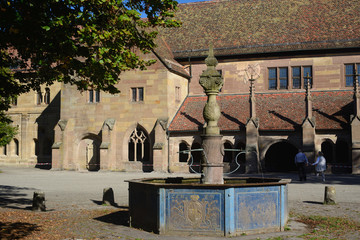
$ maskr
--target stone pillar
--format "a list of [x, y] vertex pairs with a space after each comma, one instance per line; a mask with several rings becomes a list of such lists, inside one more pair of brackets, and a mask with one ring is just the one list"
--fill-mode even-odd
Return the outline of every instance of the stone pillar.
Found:
[[353, 97], [354, 101], [354, 117], [352, 118], [351, 125], [352, 150], [352, 173], [356, 173], [356, 174], [360, 173], [360, 97], [358, 81], [357, 82], [358, 75], [354, 75], [354, 93]]
[[223, 161], [222, 163], [223, 156], [222, 145], [220, 130], [217, 124], [221, 114], [219, 106], [216, 101], [216, 97], [223, 85], [223, 79], [220, 73], [215, 68], [218, 63], [214, 56], [212, 47], [210, 47], [208, 56], [205, 60], [207, 67], [200, 76], [199, 82], [208, 98], [205, 106], [203, 110], [203, 116], [206, 122], [205, 133], [202, 137], [203, 150], [202, 169], [203, 167], [202, 183], [209, 184], [223, 184]]
[[54, 143], [52, 146], [52, 170], [60, 170], [64, 168], [63, 164], [64, 154], [65, 131], [65, 129], [67, 124], [67, 120], [59, 120], [59, 121], [55, 129], [55, 136]]
[[42, 192], [34, 192], [33, 196], [33, 200], [32, 209], [34, 211], [40, 211], [38, 210], [44, 211], [46, 210], [45, 201], [45, 194]]
[[223, 159], [224, 151], [222, 141], [222, 135], [202, 135], [202, 145], [204, 150], [203, 153], [203, 159], [201, 164], [203, 171], [202, 179], [202, 183], [211, 184], [223, 184]]
[[168, 118], [159, 118], [156, 123], [155, 128], [155, 142], [153, 148], [153, 170], [156, 172], [166, 172], [168, 168], [168, 164], [169, 159], [168, 152], [168, 147], [166, 143], [167, 139], [166, 135], [166, 131], [168, 122]]
[[315, 156], [315, 125], [313, 121], [307, 118], [308, 119], [305, 119], [302, 125], [302, 146], [303, 151], [311, 163], [312, 161], [313, 163]]
[[258, 134], [259, 136], [258, 129], [258, 119], [252, 118], [251, 117], [246, 124], [246, 165], [245, 172], [248, 173], [257, 173], [260, 171], [259, 167], [261, 167], [259, 161]]
[[306, 78], [305, 76], [306, 90], [306, 116], [302, 124], [302, 150], [305, 154], [309, 160], [311, 162], [315, 161], [315, 119], [312, 114], [312, 99], [310, 89], [311, 87], [310, 82], [311, 76], [310, 78], [308, 73]]
[[325, 189], [324, 200], [324, 204], [336, 204], [336, 192], [335, 187], [331, 186], [326, 186]]
[[352, 158], [352, 173], [357, 174], [359, 174], [360, 172], [360, 118], [358, 117], [354, 117], [351, 123], [351, 130], [352, 146], [352, 150], [351, 154]]
[[115, 119], [109, 118], [104, 121], [102, 128], [102, 141], [99, 147], [100, 149], [100, 169], [110, 169], [111, 164], [110, 161], [112, 160], [109, 153], [110, 151], [112, 135], [114, 134]]
[[112, 188], [104, 188], [103, 191], [103, 196], [102, 203], [105, 204], [109, 205], [113, 205], [115, 204], [114, 197], [114, 193]]
[[249, 99], [250, 109], [250, 117], [246, 124], [246, 162], [245, 173], [257, 173], [261, 171], [261, 166], [259, 162], [259, 152], [258, 143], [259, 131], [258, 133], [259, 121], [256, 115], [256, 109], [255, 88], [254, 84], [255, 80], [251, 75], [250, 82], [250, 95]]

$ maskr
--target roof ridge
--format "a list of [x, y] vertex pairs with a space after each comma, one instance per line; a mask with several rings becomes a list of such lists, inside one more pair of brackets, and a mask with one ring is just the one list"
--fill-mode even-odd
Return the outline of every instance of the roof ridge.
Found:
[[203, 4], [211, 4], [221, 2], [225, 2], [234, 1], [232, 0], [203, 0], [195, 2], [179, 3], [178, 6], [187, 5]]

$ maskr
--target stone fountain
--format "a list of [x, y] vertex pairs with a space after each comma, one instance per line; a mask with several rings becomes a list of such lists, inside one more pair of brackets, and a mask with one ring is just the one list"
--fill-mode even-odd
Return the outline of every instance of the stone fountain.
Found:
[[222, 75], [216, 70], [217, 61], [211, 47], [206, 61], [207, 68], [200, 77], [200, 83], [208, 97], [203, 113], [206, 124], [202, 138], [203, 157], [202, 162], [202, 173], [201, 178], [183, 178], [179, 177], [169, 178], [153, 178], [130, 180], [129, 185], [130, 226], [159, 234], [176, 235], [201, 235], [234, 236], [246, 233], [253, 233], [283, 230], [288, 219], [288, 195], [287, 184], [291, 181], [285, 179], [253, 178], [247, 177], [223, 178], [223, 165], [222, 161], [224, 152], [220, 130], [217, 124], [220, 117], [220, 108], [215, 99], [223, 85]]

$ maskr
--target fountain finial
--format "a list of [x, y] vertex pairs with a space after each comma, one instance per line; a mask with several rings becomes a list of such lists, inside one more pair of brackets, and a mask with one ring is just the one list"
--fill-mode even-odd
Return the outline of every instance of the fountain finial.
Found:
[[210, 45], [208, 57], [205, 60], [205, 62], [208, 67], [209, 69], [209, 67], [213, 67], [215, 68], [217, 66], [218, 62], [216, 58], [214, 56], [213, 46], [211, 45]]
[[204, 108], [203, 113], [204, 118], [207, 123], [207, 126], [205, 130], [205, 134], [210, 135], [219, 135], [220, 131], [217, 125], [218, 120], [220, 117], [220, 108], [216, 101], [216, 97], [223, 85], [223, 79], [220, 72], [215, 68], [218, 62], [214, 55], [212, 46], [210, 46], [209, 54], [205, 61], [207, 68], [200, 76], [199, 82], [208, 97], [208, 101]]

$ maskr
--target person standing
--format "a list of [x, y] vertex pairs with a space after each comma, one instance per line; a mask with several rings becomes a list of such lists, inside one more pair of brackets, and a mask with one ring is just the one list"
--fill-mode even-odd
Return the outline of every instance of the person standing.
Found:
[[305, 167], [308, 166], [308, 160], [306, 156], [302, 151], [300, 148], [299, 150], [295, 157], [295, 163], [298, 169], [299, 176], [299, 180], [302, 181], [306, 181], [306, 171]]
[[321, 151], [319, 151], [318, 154], [318, 156], [315, 163], [311, 164], [314, 166], [315, 164], [315, 169], [317, 173], [322, 175], [322, 181], [325, 182], [325, 173], [324, 173], [326, 169], [326, 160]]

